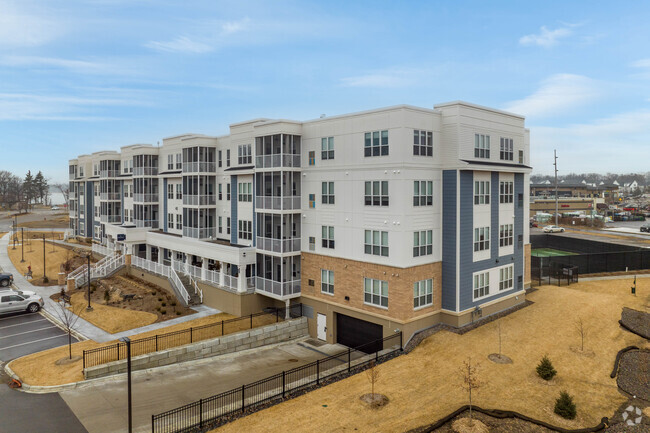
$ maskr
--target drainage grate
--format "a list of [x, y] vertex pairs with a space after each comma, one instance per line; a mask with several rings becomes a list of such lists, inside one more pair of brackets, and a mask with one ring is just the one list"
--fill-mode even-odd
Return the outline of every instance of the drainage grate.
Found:
[[316, 347], [320, 347], [326, 344], [326, 342], [314, 339], [308, 339], [304, 341], [306, 343]]

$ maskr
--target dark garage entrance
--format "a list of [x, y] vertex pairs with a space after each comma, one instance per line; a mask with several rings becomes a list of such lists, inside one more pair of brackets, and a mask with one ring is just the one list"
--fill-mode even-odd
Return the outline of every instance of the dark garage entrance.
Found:
[[[337, 313], [336, 318], [337, 343], [353, 348], [357, 348], [366, 353], [372, 353], [383, 349], [382, 341], [377, 341], [383, 339], [383, 327], [377, 324]], [[376, 342], [372, 344], [367, 344], [371, 342]]]

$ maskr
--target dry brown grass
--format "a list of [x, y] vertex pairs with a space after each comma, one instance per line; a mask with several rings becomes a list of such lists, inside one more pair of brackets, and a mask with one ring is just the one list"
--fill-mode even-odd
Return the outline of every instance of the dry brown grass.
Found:
[[57, 215], [46, 217], [42, 220], [24, 222], [18, 223], [18, 227], [33, 228], [69, 228], [69, 215], [65, 215]]
[[87, 321], [109, 333], [113, 334], [140, 327], [149, 325], [157, 321], [158, 316], [154, 314], [147, 312], [118, 308], [100, 304], [90, 301], [93, 311], [87, 312], [84, 308], [88, 303], [83, 293], [79, 292], [71, 295], [71, 304], [74, 311], [82, 309], [81, 317]]
[[[82, 369], [83, 364], [82, 359], [66, 365], [56, 365], [56, 361], [68, 356], [68, 345], [47, 350], [16, 359], [9, 364], [10, 368], [20, 377], [22, 381], [30, 385], [43, 386], [59, 385], [84, 380]], [[200, 318], [159, 329], [130, 336], [131, 340], [153, 336], [159, 334], [187, 329], [219, 322], [236, 317], [225, 313], [220, 313], [215, 315]], [[101, 343], [90, 340], [72, 344], [72, 356], [83, 356], [83, 351], [113, 344], [117, 341]], [[250, 328], [247, 320], [237, 321], [237, 326], [230, 324], [225, 329], [226, 335]], [[256, 327], [265, 325], [275, 321], [275, 317], [264, 316], [254, 319], [253, 325]], [[83, 312], [81, 316], [88, 320], [87, 313]]]
[[[404, 431], [433, 422], [467, 403], [467, 394], [461, 390], [458, 369], [469, 356], [478, 361], [482, 360], [481, 375], [487, 383], [473, 397], [474, 404], [486, 408], [513, 410], [567, 429], [597, 425], [603, 416], [610, 416], [625, 399], [618, 392], [615, 380], [609, 377], [617, 351], [629, 345], [650, 347], [642, 338], [621, 329], [617, 323], [623, 306], [644, 310], [650, 307], [650, 281], [637, 280], [637, 297], [629, 295], [632, 279], [584, 282], [567, 287], [544, 286], [528, 296], [535, 304], [462, 335], [442, 331], [426, 339], [412, 352], [377, 366], [381, 376], [375, 391], [386, 395], [391, 400], [378, 414], [361, 402], [359, 396], [370, 391], [365, 374], [359, 374], [230, 423], [217, 430], [221, 432], [259, 431], [284, 432], [287, 427], [286, 420], [291, 418], [291, 430], [297, 432], [324, 431], [364, 431], [383, 432]], [[562, 388], [574, 395], [579, 417], [572, 421], [564, 420], [553, 413], [554, 402]], [[537, 380], [535, 367], [544, 354], [548, 354], [558, 372], [556, 386], [550, 386]], [[584, 347], [594, 352], [594, 356], [588, 357], [573, 349], [581, 344], [573, 323], [580, 316], [590, 331]], [[488, 355], [498, 349], [497, 322], [501, 322], [503, 341], [503, 353], [513, 359], [513, 364], [496, 364], [487, 361]]]
[[[24, 248], [24, 256], [25, 262], [21, 263], [21, 259], [23, 252], [23, 246], [17, 246], [13, 250], [13, 243], [10, 243], [7, 250], [10, 259], [19, 272], [24, 276], [27, 272], [30, 264], [34, 280], [42, 279], [40, 284], [36, 281], [31, 281], [42, 286], [43, 271], [43, 244], [42, 240], [32, 240], [28, 246], [26, 238]], [[72, 254], [69, 248], [46, 241], [45, 250], [46, 274], [50, 281], [49, 285], [56, 285], [61, 264], [65, 262]]]

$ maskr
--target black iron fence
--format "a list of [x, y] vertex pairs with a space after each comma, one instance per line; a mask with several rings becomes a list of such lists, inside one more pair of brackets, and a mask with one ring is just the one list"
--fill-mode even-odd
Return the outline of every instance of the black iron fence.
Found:
[[[154, 352], [238, 332], [283, 321], [288, 308], [275, 308], [271, 307], [260, 312], [241, 317], [167, 333], [159, 334], [143, 338], [131, 340], [131, 357]], [[83, 369], [119, 360], [126, 359], [126, 343], [120, 342], [115, 344], [98, 348], [83, 351]], [[302, 304], [295, 304], [288, 307], [289, 318], [301, 317], [303, 313]]]
[[[402, 351], [402, 332], [353, 348], [349, 348], [337, 354], [294, 368], [246, 385], [152, 416], [152, 433], [182, 433], [195, 431], [216, 422], [221, 418], [241, 412], [274, 399], [283, 398], [309, 386], [319, 385], [321, 381], [338, 374], [349, 373], [352, 368], [364, 367], [371, 362], [381, 362], [395, 352]], [[381, 349], [369, 354], [363, 350], [376, 345]]]

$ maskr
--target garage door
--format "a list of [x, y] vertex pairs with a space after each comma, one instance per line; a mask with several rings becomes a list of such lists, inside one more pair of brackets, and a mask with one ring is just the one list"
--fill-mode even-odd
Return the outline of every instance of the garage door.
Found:
[[364, 345], [358, 349], [368, 353], [372, 353], [383, 349], [383, 345], [381, 341], [374, 344], [366, 344], [383, 338], [383, 327], [377, 324], [337, 313], [336, 317], [337, 329], [337, 343], [354, 348]]

